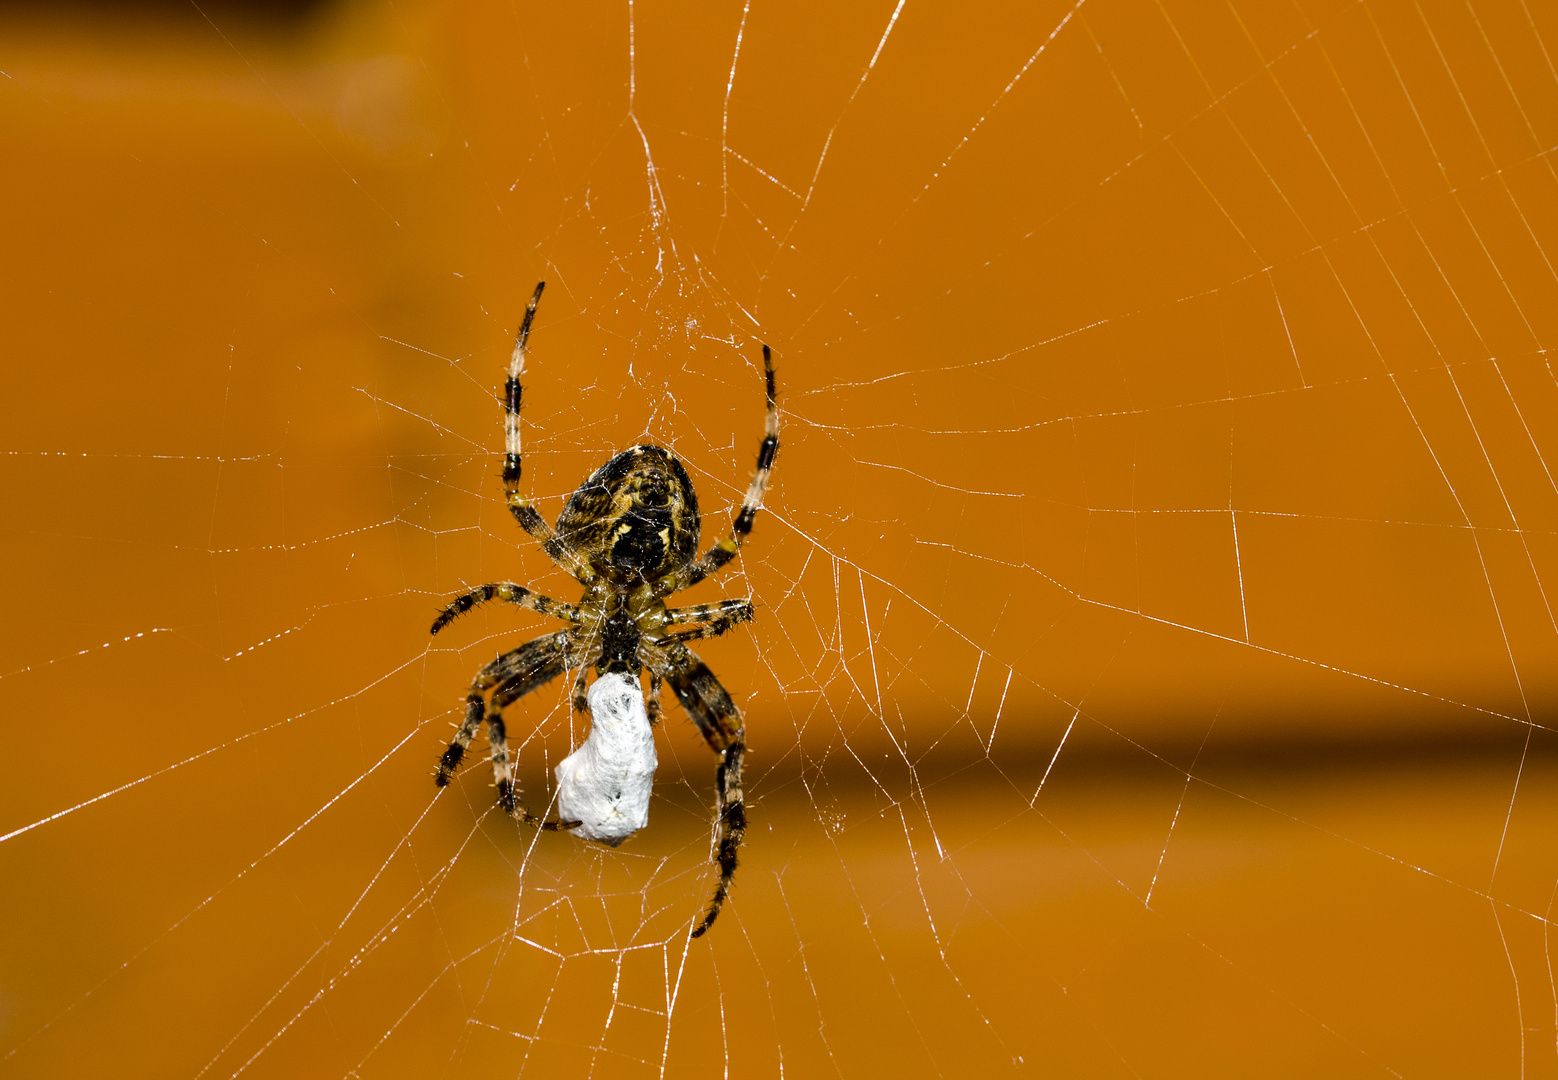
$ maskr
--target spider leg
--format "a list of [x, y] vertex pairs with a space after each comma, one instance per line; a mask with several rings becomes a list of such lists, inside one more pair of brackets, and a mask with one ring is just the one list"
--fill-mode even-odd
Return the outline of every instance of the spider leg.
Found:
[[658, 673], [671, 687], [681, 705], [692, 719], [711, 748], [722, 753], [743, 728], [742, 720], [739, 710], [723, 686], [699, 657], [678, 641], [641, 644], [640, 654], [652, 671]]
[[515, 583], [494, 583], [481, 586], [457, 597], [439, 614], [432, 625], [430, 633], [436, 634], [460, 615], [483, 603], [497, 599], [540, 614], [554, 616], [576, 624], [579, 620], [579, 610], [573, 605], [559, 602]]
[[573, 686], [572, 699], [572, 707], [575, 712], [588, 712], [587, 684], [587, 676], [589, 668], [588, 664], [581, 664]]
[[716, 772], [717, 808], [716, 860], [721, 875], [708, 909], [692, 936], [700, 937], [712, 926], [729, 894], [746, 825], [742, 772], [745, 750], [744, 729], [739, 711], [727, 692], [703, 661], [678, 641], [645, 650], [653, 672], [661, 673], [712, 749], [723, 755]]
[[[441, 757], [435, 781], [438, 786], [446, 786], [463, 758], [476, 729], [486, 720], [499, 805], [505, 812], [519, 820], [554, 829], [560, 827], [558, 822], [541, 822], [520, 805], [508, 762], [506, 731], [501, 712], [504, 707], [554, 678], [563, 671], [570, 634], [564, 630], [531, 641], [485, 665], [473, 680], [467, 699], [467, 715], [454, 739]], [[482, 694], [493, 689], [490, 711], [484, 703]]]
[[522, 390], [520, 379], [528, 352], [528, 338], [537, 305], [546, 284], [539, 282], [528, 304], [517, 334], [504, 391], [505, 423], [505, 460], [502, 476], [506, 504], [518, 524], [538, 542], [546, 555], [582, 583], [591, 584], [598, 576], [552, 528], [539, 513], [520, 487], [522, 464], [520, 417]]
[[657, 725], [661, 712], [660, 694], [662, 681], [658, 673], [650, 670], [649, 687], [645, 702], [647, 718], [651, 726]]
[[507, 753], [506, 728], [502, 718], [502, 710], [525, 695], [554, 679], [566, 669], [566, 637], [561, 645], [541, 666], [516, 674], [498, 685], [493, 691], [487, 716], [488, 734], [499, 803], [509, 816], [547, 830], [577, 827], [578, 821], [559, 822], [546, 821], [534, 815], [522, 805], [519, 788], [513, 781]]
[[668, 609], [663, 620], [664, 625], [694, 624], [691, 628], [671, 632], [657, 637], [656, 642], [676, 641], [684, 642], [720, 635], [737, 625], [755, 618], [753, 605], [749, 599], [729, 599], [710, 604]]
[[466, 700], [467, 712], [465, 720], [441, 758], [435, 779], [438, 786], [446, 786], [454, 775], [477, 728], [481, 726], [486, 714], [483, 694], [495, 685], [537, 670], [543, 670], [561, 654], [569, 636], [567, 631], [561, 631], [531, 641], [497, 658], [480, 669], [473, 680]]
[[746, 823], [742, 771], [745, 751], [744, 732], [739, 730], [724, 752], [723, 760], [715, 772], [720, 808], [717, 856], [721, 877], [704, 918], [691, 935], [696, 938], [707, 932], [717, 918], [728, 895], [737, 864], [737, 853], [744, 837]]
[[661, 596], [690, 587], [719, 570], [734, 558], [750, 532], [766, 491], [778, 446], [778, 414], [776, 404], [776, 385], [770, 349], [765, 343], [763, 350], [766, 391], [765, 435], [760, 445], [756, 468], [744, 498], [741, 510], [733, 521], [730, 534], [676, 574], [670, 575], [655, 590]]
[[468, 694], [466, 716], [453, 739], [441, 757], [435, 776], [435, 784], [440, 787], [447, 786], [459, 765], [476, 731], [481, 725], [485, 717], [485, 705], [480, 692], [474, 689]]
[[488, 733], [499, 804], [509, 816], [519, 821], [550, 831], [575, 828], [579, 825], [579, 821], [550, 821], [540, 818], [528, 811], [519, 800], [519, 791], [513, 781], [509, 763], [506, 739], [506, 727], [500, 712], [491, 712], [487, 715]]

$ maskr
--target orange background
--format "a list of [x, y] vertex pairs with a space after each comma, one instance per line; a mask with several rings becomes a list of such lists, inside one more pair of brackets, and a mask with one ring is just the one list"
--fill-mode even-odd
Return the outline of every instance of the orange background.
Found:
[[[0, 681], [7, 783], [0, 799], [0, 1074], [198, 1076], [1552, 1075], [1558, 1071], [1548, 926], [1558, 879], [1555, 756], [1558, 386], [1545, 344], [1558, 332], [1557, 22], [1541, 5], [1416, 3], [933, 5], [327, 4], [286, 16], [232, 7], [8, 7], [0, 16], [6, 222], [1, 470], [6, 614]], [[524, 297], [545, 278], [525, 402], [527, 480], [548, 515], [596, 463], [644, 436], [670, 446], [691, 469], [714, 540], [742, 494], [762, 427], [760, 342], [778, 357], [784, 442], [767, 507], [738, 567], [686, 597], [754, 596], [758, 623], [700, 650], [744, 705], [752, 824], [733, 900], [708, 940], [686, 940], [706, 894], [712, 758], [677, 708], [668, 712], [651, 828], [614, 853], [498, 819], [480, 759], [440, 796], [428, 776], [476, 666], [540, 630], [532, 615], [478, 612], [429, 642], [430, 615], [462, 586], [509, 578], [573, 598], [500, 505], [498, 387]], [[558, 684], [508, 713], [531, 803], [584, 729]]]

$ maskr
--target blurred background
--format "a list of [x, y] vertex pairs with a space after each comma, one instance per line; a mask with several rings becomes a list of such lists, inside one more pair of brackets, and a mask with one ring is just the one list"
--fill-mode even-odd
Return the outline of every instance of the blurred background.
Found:
[[[1024, 4], [455, 0], [32, 4], [0, 3], [4, 360], [0, 367], [0, 636], [0, 1076], [1550, 1076], [1558, 1073], [1551, 925], [1558, 886], [1558, 483], [1558, 384], [1547, 346], [1558, 334], [1558, 14], [1523, 0]], [[688, 940], [708, 894], [714, 758], [678, 708], [667, 709], [650, 827], [617, 851], [518, 827], [495, 812], [484, 740], [442, 793], [430, 776], [477, 666], [552, 626], [527, 612], [482, 609], [429, 640], [433, 613], [465, 586], [515, 579], [567, 600], [574, 589], [515, 527], [501, 504], [499, 387], [525, 297], [543, 278], [524, 412], [527, 482], [547, 516], [612, 451], [648, 438], [677, 452], [698, 484], [707, 543], [729, 527], [762, 435], [761, 342], [776, 352], [784, 443], [765, 509], [739, 563], [684, 598], [754, 597], [757, 623], [699, 648], [745, 710], [751, 824], [732, 901], [707, 939]], [[529, 805], [551, 798], [551, 769], [586, 733], [561, 680], [507, 711]]]

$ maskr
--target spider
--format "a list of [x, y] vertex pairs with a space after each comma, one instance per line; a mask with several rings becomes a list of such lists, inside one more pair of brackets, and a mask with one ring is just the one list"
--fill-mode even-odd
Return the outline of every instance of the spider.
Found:
[[545, 281], [537, 284], [519, 327], [504, 390], [506, 453], [502, 478], [508, 510], [548, 557], [585, 587], [578, 604], [561, 603], [510, 581], [487, 584], [456, 597], [431, 624], [433, 635], [476, 605], [497, 599], [563, 621], [569, 625], [501, 655], [478, 671], [467, 695], [465, 720], [438, 762], [437, 786], [448, 785], [478, 728], [486, 722], [499, 806], [517, 820], [553, 830], [576, 827], [579, 822], [541, 820], [524, 808], [510, 770], [502, 710], [566, 671], [577, 669], [571, 700], [575, 711], [587, 711], [586, 675], [593, 664], [599, 677], [617, 671], [637, 681], [646, 666], [650, 672], [646, 711], [651, 725], [659, 720], [661, 682], [667, 683], [708, 744], [721, 758], [716, 770], [716, 861], [721, 875], [707, 910], [693, 937], [702, 936], [714, 923], [728, 895], [746, 825], [742, 780], [745, 743], [742, 715], [724, 687], [686, 642], [721, 634], [755, 616], [750, 599], [729, 599], [689, 607], [666, 607], [665, 598], [712, 575], [736, 557], [761, 506], [779, 444], [774, 370], [768, 345], [762, 347], [766, 385], [766, 422], [755, 471], [729, 535], [698, 556], [701, 521], [692, 482], [679, 459], [660, 447], [639, 444], [617, 454], [585, 480], [569, 498], [553, 530], [521, 490], [520, 406], [528, 337]]

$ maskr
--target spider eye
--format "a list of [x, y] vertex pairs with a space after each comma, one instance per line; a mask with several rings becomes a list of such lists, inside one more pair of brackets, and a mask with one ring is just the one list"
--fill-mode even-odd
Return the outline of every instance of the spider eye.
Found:
[[637, 493], [637, 501], [648, 508], [661, 508], [667, 506], [670, 500], [670, 494], [668, 488], [662, 483], [657, 481], [644, 485]]

